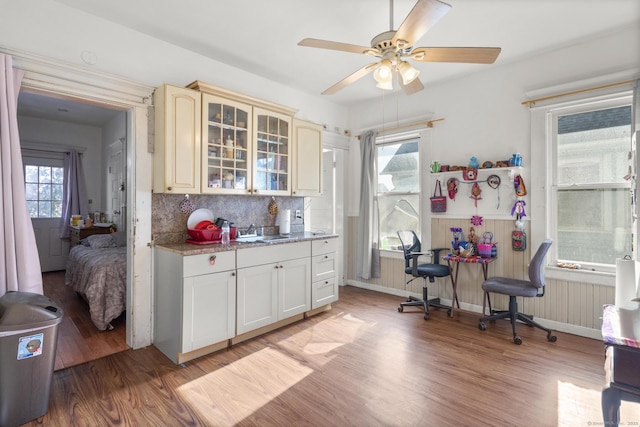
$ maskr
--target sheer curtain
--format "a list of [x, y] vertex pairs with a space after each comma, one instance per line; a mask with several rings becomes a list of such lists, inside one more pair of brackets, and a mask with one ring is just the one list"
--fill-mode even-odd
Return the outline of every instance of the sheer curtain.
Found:
[[60, 238], [70, 238], [70, 222], [72, 215], [81, 215], [83, 219], [87, 216], [88, 212], [85, 180], [79, 153], [75, 149], [65, 153], [64, 162], [64, 183], [62, 209], [62, 217], [60, 227]]
[[22, 291], [43, 294], [42, 277], [34, 230], [26, 204], [24, 176], [17, 119], [17, 103], [20, 86], [24, 72], [20, 70], [14, 70], [12, 66], [12, 57], [0, 53], [0, 201], [0, 217], [2, 242], [0, 246], [0, 258], [4, 264], [0, 270], [0, 295], [4, 295], [7, 291]]
[[[359, 210], [358, 237], [356, 244], [356, 272], [358, 276], [364, 279], [371, 279], [372, 253], [372, 246], [374, 230], [374, 220], [375, 216], [374, 205], [376, 170], [376, 151], [375, 143], [378, 132], [372, 131], [368, 131], [360, 135], [360, 144], [362, 160], [361, 177], [361, 189]], [[375, 264], [380, 261], [376, 260]]]
[[[633, 169], [632, 192], [633, 196], [632, 200], [633, 204], [633, 222], [632, 226], [633, 238], [633, 259], [640, 262], [640, 257], [638, 254], [640, 239], [638, 235], [638, 217], [639, 211], [637, 198], [638, 194], [637, 188], [639, 179], [638, 175], [640, 171], [640, 157], [638, 153], [638, 144], [640, 144], [640, 79], [635, 79], [633, 87], [632, 114], [631, 130], [632, 138], [632, 149], [634, 162]], [[640, 297], [640, 284], [637, 291]]]

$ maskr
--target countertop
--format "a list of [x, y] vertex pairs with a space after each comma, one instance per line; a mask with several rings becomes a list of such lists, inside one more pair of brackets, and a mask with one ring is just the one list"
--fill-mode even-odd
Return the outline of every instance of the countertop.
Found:
[[336, 234], [319, 233], [309, 232], [298, 232], [287, 235], [286, 239], [275, 240], [267, 242], [239, 242], [232, 240], [229, 245], [224, 246], [220, 243], [205, 244], [201, 245], [188, 243], [157, 244], [156, 247], [179, 253], [186, 256], [193, 255], [214, 253], [219, 252], [232, 251], [261, 246], [271, 246], [290, 243], [305, 241], [319, 240], [340, 237]]

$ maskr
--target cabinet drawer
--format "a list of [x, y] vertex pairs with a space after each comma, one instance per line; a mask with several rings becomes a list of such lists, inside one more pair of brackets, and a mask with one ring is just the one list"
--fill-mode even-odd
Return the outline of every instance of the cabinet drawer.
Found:
[[332, 277], [325, 280], [317, 281], [312, 284], [312, 309], [328, 304], [338, 299], [338, 289], [337, 284], [336, 277]]
[[333, 238], [329, 239], [312, 240], [312, 253], [314, 256], [316, 255], [333, 252], [336, 252], [338, 248], [338, 244], [339, 238]]
[[321, 255], [317, 255], [312, 258], [312, 281], [322, 280], [336, 275], [336, 252]]
[[301, 242], [278, 244], [242, 249], [237, 250], [238, 268], [242, 268], [273, 263], [280, 262], [292, 259], [297, 259], [311, 256], [311, 246], [308, 242]]
[[185, 256], [183, 262], [183, 273], [184, 277], [194, 276], [224, 271], [233, 270], [236, 268], [235, 261], [235, 251], [227, 251], [208, 254]]

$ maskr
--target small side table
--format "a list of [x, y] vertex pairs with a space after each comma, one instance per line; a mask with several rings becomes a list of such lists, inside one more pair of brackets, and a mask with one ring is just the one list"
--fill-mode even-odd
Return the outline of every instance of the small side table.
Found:
[[631, 310], [623, 309], [613, 305], [605, 305], [603, 311], [603, 321], [602, 330], [603, 340], [606, 347], [605, 356], [605, 372], [606, 382], [601, 397], [601, 401], [604, 424], [606, 426], [619, 425], [619, 411], [621, 400], [640, 402], [640, 372], [637, 368], [640, 364], [640, 337], [635, 326], [640, 320], [640, 309]]
[[88, 227], [70, 226], [70, 247], [78, 245], [81, 240], [91, 235], [98, 234], [108, 234], [111, 232], [110, 227], [98, 227], [96, 226]]
[[[479, 256], [465, 257], [458, 255], [454, 255], [450, 253], [442, 257], [443, 260], [447, 261], [449, 267], [451, 280], [452, 281], [454, 296], [453, 300], [456, 302], [458, 309], [459, 305], [457, 293], [457, 284], [459, 267], [461, 263], [480, 265], [482, 269], [484, 280], [487, 280], [488, 270], [488, 265], [498, 258], [483, 258]], [[489, 312], [491, 312], [491, 303], [489, 299]], [[488, 299], [490, 295], [486, 294], [486, 298]], [[454, 268], [451, 263], [456, 263]], [[452, 304], [452, 310], [453, 308], [453, 302]]]

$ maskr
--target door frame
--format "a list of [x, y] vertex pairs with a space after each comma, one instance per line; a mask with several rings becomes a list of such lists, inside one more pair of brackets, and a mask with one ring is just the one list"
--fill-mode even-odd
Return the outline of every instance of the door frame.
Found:
[[127, 181], [132, 191], [127, 192], [126, 203], [129, 208], [125, 220], [127, 231], [127, 303], [126, 340], [128, 345], [134, 349], [149, 346], [152, 342], [152, 289], [151, 198], [152, 186], [151, 177], [153, 147], [149, 145], [149, 117], [153, 117], [152, 96], [156, 88], [112, 75], [85, 69], [29, 53], [2, 47], [0, 51], [12, 57], [14, 67], [25, 72], [20, 89], [51, 96], [66, 98], [125, 111], [127, 115], [126, 131], [127, 139], [126, 143], [127, 171]]

